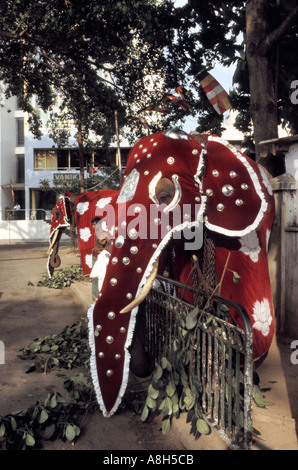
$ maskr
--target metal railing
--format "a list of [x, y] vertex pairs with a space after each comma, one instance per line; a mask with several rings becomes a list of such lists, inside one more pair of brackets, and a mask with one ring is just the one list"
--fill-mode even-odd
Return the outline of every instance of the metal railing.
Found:
[[[52, 215], [52, 210], [38, 209], [30, 209], [29, 212], [29, 220], [40, 220], [51, 221]], [[26, 210], [24, 209], [19, 209], [17, 210], [13, 209], [6, 209], [3, 211], [4, 215], [4, 220], [25, 220], [26, 218]]]
[[[188, 314], [194, 310], [194, 305], [199, 305], [198, 321], [195, 328], [195, 337], [191, 354], [192, 365], [190, 369], [200, 383], [202, 391], [199, 399], [204, 418], [231, 449], [250, 449], [252, 440], [252, 400], [253, 378], [253, 350], [252, 327], [248, 314], [244, 308], [239, 304], [217, 296], [212, 296], [211, 302], [206, 293], [157, 275], [161, 286], [166, 286], [166, 291], [153, 288], [146, 299], [147, 345], [148, 351], [157, 362], [164, 355], [165, 351], [173, 350], [173, 343], [176, 338], [177, 324], [177, 310], [184, 321]], [[243, 327], [239, 327], [230, 316], [228, 321], [218, 317], [217, 312], [223, 305], [226, 310], [231, 309], [240, 320]], [[193, 305], [178, 299], [185, 290], [192, 294], [194, 301]]]

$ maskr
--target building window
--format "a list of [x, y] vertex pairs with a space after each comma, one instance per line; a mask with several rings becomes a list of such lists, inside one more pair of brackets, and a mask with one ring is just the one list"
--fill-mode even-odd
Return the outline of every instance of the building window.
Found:
[[16, 119], [17, 125], [17, 146], [24, 146], [24, 118], [18, 118]]
[[25, 168], [24, 159], [24, 155], [18, 155], [16, 156], [17, 160], [17, 183], [24, 183], [25, 179]]
[[[46, 171], [55, 171], [72, 170], [76, 170], [80, 168], [79, 155], [77, 149], [60, 149], [56, 150], [42, 149], [34, 149], [34, 170], [37, 171], [41, 170]], [[86, 156], [86, 162], [89, 157]]]
[[34, 170], [57, 170], [57, 152], [52, 150], [35, 149], [34, 152]]

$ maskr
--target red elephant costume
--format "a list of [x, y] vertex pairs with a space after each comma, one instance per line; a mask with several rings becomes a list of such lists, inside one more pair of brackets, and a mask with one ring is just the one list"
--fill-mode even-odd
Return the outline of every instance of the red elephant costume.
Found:
[[[267, 244], [274, 216], [274, 200], [270, 186], [264, 173], [256, 163], [217, 136], [207, 135], [195, 137], [180, 131], [167, 131], [150, 135], [142, 139], [131, 149], [119, 195], [110, 202], [115, 212], [115, 223], [107, 222], [110, 232], [116, 234], [101, 293], [97, 301], [88, 312], [90, 333], [91, 361], [91, 372], [98, 401], [105, 416], [111, 416], [117, 409], [125, 392], [129, 374], [130, 354], [128, 349], [132, 340], [138, 307], [134, 307], [127, 313], [120, 313], [131, 300], [137, 296], [169, 241], [181, 231], [204, 226], [210, 231], [220, 235], [227, 243], [216, 247], [216, 272], [220, 280], [229, 253], [229, 260], [221, 291], [222, 296], [239, 302], [246, 308], [251, 319], [254, 335], [254, 359], [259, 358], [269, 349], [275, 329], [275, 324], [267, 260]], [[159, 205], [155, 192], [157, 184], [162, 178], [166, 178], [173, 182], [174, 197], [163, 213], [171, 213], [181, 207], [184, 215], [178, 224], [171, 215], [165, 233], [161, 231], [160, 218], [153, 218], [148, 206], [158, 209]], [[237, 240], [237, 250], [228, 249], [230, 240]], [[238, 284], [233, 283], [233, 270], [240, 276]], [[146, 235], [140, 233], [141, 224], [147, 227]], [[83, 205], [89, 199], [87, 195], [80, 200]], [[183, 276], [186, 271], [182, 269], [179, 281], [184, 281]], [[81, 228], [81, 217], [77, 222], [79, 232]], [[154, 228], [154, 237], [147, 231]]]
[[[96, 243], [96, 234], [92, 227], [91, 221], [96, 215], [96, 211], [110, 204], [114, 205], [118, 195], [118, 191], [114, 190], [98, 190], [100, 191], [87, 192], [74, 197], [75, 201], [75, 217], [82, 268], [84, 275], [90, 275], [92, 268], [92, 250]], [[50, 278], [54, 271], [50, 261], [51, 255], [59, 232], [61, 233], [64, 229], [70, 227], [71, 213], [71, 193], [67, 193], [59, 197], [56, 205], [53, 211], [50, 234], [50, 245], [48, 263], [47, 267]]]

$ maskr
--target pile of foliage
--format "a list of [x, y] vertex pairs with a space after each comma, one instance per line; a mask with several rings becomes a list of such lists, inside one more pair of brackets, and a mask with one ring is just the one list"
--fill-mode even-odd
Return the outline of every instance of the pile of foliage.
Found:
[[[29, 361], [24, 368], [24, 372], [28, 373], [33, 371], [45, 373], [55, 367], [63, 368], [69, 370], [75, 367], [80, 367], [89, 368], [89, 358], [90, 354], [88, 344], [88, 326], [86, 318], [70, 326], [66, 326], [62, 332], [57, 334], [48, 335], [42, 338], [37, 338], [27, 347], [21, 349], [21, 353], [18, 357], [23, 360]], [[36, 354], [44, 354], [48, 357], [36, 360]]]
[[[0, 444], [7, 450], [21, 450], [29, 448], [42, 447], [42, 441], [60, 439], [74, 442], [80, 434], [80, 430], [84, 421], [84, 417], [79, 427], [78, 422], [80, 415], [99, 410], [94, 393], [91, 378], [78, 371], [64, 382], [64, 387], [69, 394], [69, 400], [65, 401], [59, 392], [49, 394], [44, 403], [37, 402], [25, 411], [20, 411], [0, 417]], [[87, 319], [83, 319], [70, 326], [66, 326], [61, 333], [46, 336], [42, 338], [36, 338], [28, 347], [21, 349], [20, 359], [29, 361], [24, 368], [25, 373], [35, 372], [46, 373], [55, 368], [71, 369], [77, 367], [89, 368], [88, 326]], [[48, 358], [36, 359], [36, 355], [44, 354]]]
[[[68, 268], [63, 268], [60, 270], [55, 272], [51, 278], [47, 274], [43, 275], [42, 279], [37, 283], [37, 286], [42, 287], [42, 286], [57, 289], [62, 289], [63, 287], [67, 287], [71, 285], [75, 281], [83, 281], [84, 279], [83, 272], [81, 268], [70, 267]], [[28, 284], [33, 285], [29, 282]]]
[[70, 392], [70, 399], [67, 403], [58, 392], [49, 394], [44, 403], [37, 402], [26, 410], [17, 412], [4, 416], [0, 416], [0, 448], [7, 450], [23, 450], [33, 448], [41, 448], [43, 439], [45, 441], [60, 439], [66, 441], [74, 442], [80, 434], [81, 428], [84, 421], [84, 417], [80, 426], [77, 423], [80, 415], [97, 410], [98, 406], [92, 392], [90, 379], [79, 373], [64, 382], [64, 387]]

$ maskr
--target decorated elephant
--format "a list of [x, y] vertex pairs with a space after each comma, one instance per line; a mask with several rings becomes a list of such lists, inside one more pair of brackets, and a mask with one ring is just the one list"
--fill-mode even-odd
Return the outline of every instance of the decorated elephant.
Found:
[[[104, 197], [106, 203], [93, 206], [93, 212], [105, 221], [107, 229], [113, 241], [110, 258], [101, 292], [96, 302], [88, 311], [91, 354], [91, 372], [98, 401], [104, 416], [110, 416], [117, 410], [127, 387], [131, 357], [131, 349], [139, 306], [151, 288], [157, 273], [167, 271], [169, 276], [183, 283], [189, 282], [194, 259], [198, 260], [206, 242], [213, 246], [214, 266], [213, 280], [205, 274], [198, 261], [198, 269], [204, 289], [212, 289], [220, 279], [222, 296], [240, 303], [245, 307], [251, 319], [254, 338], [254, 359], [260, 358], [268, 351], [275, 331], [274, 312], [270, 284], [267, 257], [268, 240], [274, 216], [274, 200], [270, 186], [265, 174], [256, 163], [217, 136], [189, 134], [176, 129], [145, 136], [131, 149], [119, 193]], [[77, 217], [78, 232], [84, 227], [83, 214]], [[81, 195], [79, 205], [88, 202], [88, 196]], [[236, 316], [236, 320], [241, 327], [241, 320]], [[238, 281], [235, 285], [235, 273]]]
[[96, 245], [97, 230], [93, 230], [92, 224], [92, 220], [95, 216], [95, 212], [103, 207], [107, 204], [114, 204], [118, 196], [118, 191], [114, 190], [100, 190], [98, 191], [88, 192], [78, 195], [67, 193], [59, 197], [56, 205], [53, 211], [50, 232], [50, 246], [48, 252], [48, 257], [47, 270], [50, 277], [53, 275], [54, 269], [60, 266], [61, 261], [58, 253], [61, 236], [64, 230], [71, 227], [71, 214], [74, 210], [75, 222], [78, 232], [78, 240], [82, 269], [84, 275], [90, 275], [92, 271], [93, 255], [93, 249]]

